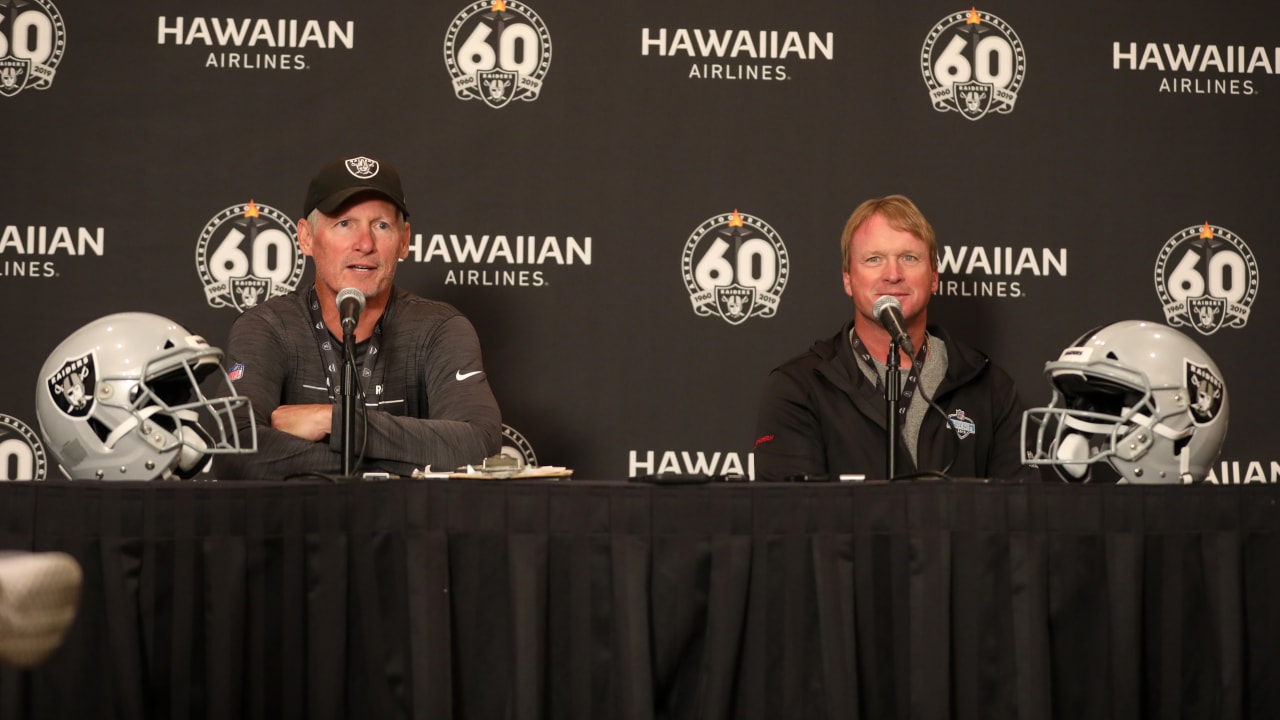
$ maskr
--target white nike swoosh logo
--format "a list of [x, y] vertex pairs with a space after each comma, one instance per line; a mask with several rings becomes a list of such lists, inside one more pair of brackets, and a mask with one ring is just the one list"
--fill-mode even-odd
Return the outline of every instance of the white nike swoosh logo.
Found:
[[457, 381], [462, 381], [466, 379], [479, 374], [484, 371], [473, 371], [466, 373], [462, 373], [461, 370], [458, 370], [455, 376]]

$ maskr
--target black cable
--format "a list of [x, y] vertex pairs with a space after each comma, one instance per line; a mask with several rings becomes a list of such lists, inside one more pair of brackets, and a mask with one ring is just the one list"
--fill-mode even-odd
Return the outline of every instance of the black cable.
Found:
[[282, 481], [291, 481], [312, 480], [317, 479], [326, 481], [333, 484], [337, 484], [345, 481], [342, 476], [329, 473], [324, 473], [316, 471], [302, 471], [304, 472], [293, 473], [282, 478]]
[[[955, 435], [950, 416], [933, 399], [925, 389], [923, 381], [924, 366], [927, 362], [927, 355], [917, 371], [921, 377], [921, 381], [917, 386], [917, 395], [923, 397], [930, 407], [937, 411], [943, 417], [943, 427], [952, 449], [951, 456], [945, 466], [939, 471], [928, 470], [898, 476], [893, 480], [916, 479], [936, 479], [950, 482], [954, 480], [948, 474], [959, 455], [959, 438]], [[919, 439], [917, 439], [917, 455], [919, 452]], [[925, 426], [922, 420], [921, 429]]]
[[[360, 401], [357, 411], [360, 415], [362, 423], [361, 441], [358, 455], [352, 465], [353, 474], [358, 470], [364, 459], [367, 443], [368, 426], [367, 405], [367, 398], [364, 387], [359, 378], [359, 372], [353, 372], [351, 376], [355, 379], [356, 391], [355, 395]], [[354, 355], [354, 343], [350, 344], [343, 342], [346, 360], [353, 368], [358, 367]]]
[[952, 450], [950, 458], [944, 467], [938, 473], [945, 477], [958, 457], [959, 453], [959, 439], [956, 435], [950, 417], [921, 387], [920, 390], [920, 395], [925, 398], [930, 407], [936, 410], [943, 417], [943, 427], [949, 441]]

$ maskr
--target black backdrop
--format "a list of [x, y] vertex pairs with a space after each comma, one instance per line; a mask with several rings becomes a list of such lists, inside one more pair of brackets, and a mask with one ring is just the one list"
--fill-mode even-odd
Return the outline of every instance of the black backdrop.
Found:
[[[944, 3], [628, 3], [510, 2], [500, 14], [487, 3], [189, 2], [100, 3], [36, 0], [0, 14], [0, 152], [7, 181], [0, 196], [0, 285], [7, 350], [0, 361], [0, 478], [43, 476], [29, 431], [36, 426], [32, 393], [43, 358], [71, 330], [108, 312], [135, 310], [163, 313], [221, 345], [237, 310], [228, 291], [206, 291], [202, 271], [235, 253], [228, 234], [250, 200], [279, 231], [292, 231], [309, 175], [324, 162], [343, 155], [376, 154], [397, 164], [409, 193], [416, 247], [398, 277], [407, 289], [457, 304], [478, 328], [511, 443], [586, 477], [616, 477], [657, 470], [748, 470], [758, 392], [769, 369], [836, 329], [852, 310], [840, 287], [838, 236], [849, 211], [864, 198], [900, 191], [917, 201], [937, 229], [946, 265], [931, 317], [996, 357], [1013, 373], [1029, 405], [1048, 401], [1042, 364], [1090, 326], [1130, 317], [1180, 323], [1218, 360], [1231, 392], [1232, 425], [1215, 481], [1275, 480], [1266, 361], [1277, 338], [1262, 280], [1271, 269], [1280, 10], [1261, 2], [1005, 3], [977, 8], [977, 25], [964, 23], [970, 8]], [[744, 318], [715, 298], [698, 313], [685, 281], [720, 258], [757, 294]], [[975, 67], [956, 94], [974, 105], [935, 106], [924, 69]], [[713, 242], [736, 209], [753, 253], [720, 257]], [[1187, 299], [1208, 314], [1166, 317], [1161, 288], [1192, 288], [1199, 277], [1208, 281]], [[291, 276], [293, 257], [267, 254], [255, 268], [278, 272], [273, 289], [311, 279]], [[1212, 256], [1187, 260], [1202, 227], [1214, 234]], [[480, 259], [458, 257], [468, 235], [490, 243]], [[470, 77], [461, 71], [488, 49], [499, 63]], [[489, 256], [498, 235], [511, 251]]]

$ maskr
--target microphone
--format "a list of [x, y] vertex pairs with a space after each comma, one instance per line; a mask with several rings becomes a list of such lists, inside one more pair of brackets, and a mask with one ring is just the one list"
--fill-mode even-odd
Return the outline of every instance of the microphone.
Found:
[[889, 295], [883, 295], [875, 302], [873, 308], [873, 314], [909, 356], [914, 354], [913, 346], [905, 325], [901, 303], [896, 297]]
[[366, 302], [365, 297], [360, 290], [353, 288], [344, 288], [338, 294], [336, 300], [340, 315], [343, 334], [353, 333], [359, 321], [359, 317], [365, 306]]

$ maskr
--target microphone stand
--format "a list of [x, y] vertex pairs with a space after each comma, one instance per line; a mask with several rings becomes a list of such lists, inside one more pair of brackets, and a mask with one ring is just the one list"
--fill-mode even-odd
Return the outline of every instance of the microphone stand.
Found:
[[342, 423], [342, 460], [343, 476], [349, 478], [353, 473], [354, 404], [356, 384], [356, 371], [354, 357], [354, 329], [343, 328], [342, 378], [340, 391]]
[[886, 374], [885, 387], [887, 430], [887, 443], [886, 452], [888, 480], [893, 480], [896, 474], [895, 469], [895, 452], [898, 439], [897, 417], [900, 392], [900, 347], [896, 338], [891, 337], [888, 356], [886, 360], [887, 369]]

